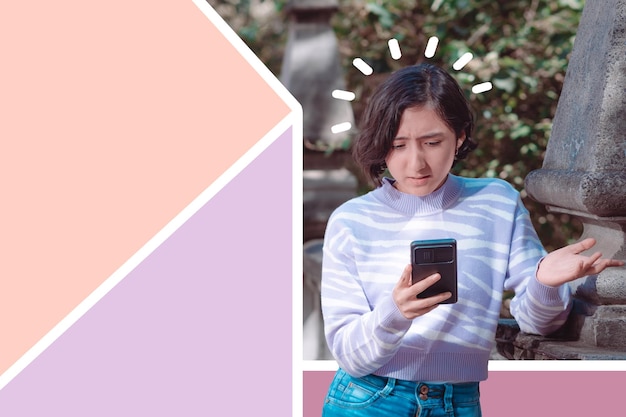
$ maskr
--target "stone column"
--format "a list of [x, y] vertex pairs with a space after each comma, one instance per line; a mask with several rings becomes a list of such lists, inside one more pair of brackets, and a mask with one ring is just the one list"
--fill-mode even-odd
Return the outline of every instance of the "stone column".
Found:
[[[587, 0], [584, 8], [555, 116], [553, 127], [542, 169], [531, 172], [526, 179], [526, 189], [530, 197], [546, 205], [551, 212], [567, 213], [581, 220], [584, 226], [583, 238], [594, 237], [599, 243], [593, 250], [601, 250], [604, 256], [626, 260], [626, 0]], [[576, 339], [582, 345], [626, 352], [626, 269], [613, 267], [596, 276], [590, 276], [570, 283], [576, 298], [576, 309], [567, 328], [566, 337]]]
[[303, 135], [305, 143], [309, 148], [320, 150], [340, 147], [353, 134], [352, 130], [336, 134], [331, 132], [331, 127], [346, 122], [351, 123], [354, 127], [354, 116], [350, 102], [332, 98], [332, 90], [346, 90], [346, 85], [340, 60], [337, 38], [329, 21], [339, 5], [337, 0], [291, 0], [287, 6], [287, 12], [290, 18], [288, 38], [280, 76], [281, 81], [303, 107]]

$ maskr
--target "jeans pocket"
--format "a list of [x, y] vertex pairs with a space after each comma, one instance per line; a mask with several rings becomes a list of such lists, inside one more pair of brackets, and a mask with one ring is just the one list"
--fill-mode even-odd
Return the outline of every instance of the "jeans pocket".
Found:
[[326, 403], [346, 408], [360, 408], [369, 406], [380, 397], [385, 385], [381, 386], [364, 379], [352, 377], [344, 372], [340, 371], [333, 381], [326, 398]]

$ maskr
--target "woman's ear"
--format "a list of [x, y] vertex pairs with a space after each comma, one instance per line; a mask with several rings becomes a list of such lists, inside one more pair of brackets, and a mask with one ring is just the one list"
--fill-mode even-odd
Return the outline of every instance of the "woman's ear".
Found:
[[461, 132], [463, 133], [457, 138], [456, 151], [455, 155], [458, 154], [459, 149], [460, 149], [465, 141], [466, 137], [466, 133], [465, 132]]

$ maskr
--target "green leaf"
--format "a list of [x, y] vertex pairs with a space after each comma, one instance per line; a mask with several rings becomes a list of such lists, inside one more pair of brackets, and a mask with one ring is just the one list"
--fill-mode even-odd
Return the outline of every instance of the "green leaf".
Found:
[[494, 78], [492, 81], [493, 85], [497, 88], [505, 91], [512, 94], [515, 89], [516, 85], [515, 80], [512, 78], [504, 78], [506, 79], [498, 78]]
[[378, 17], [380, 23], [385, 29], [389, 29], [393, 26], [394, 22], [393, 16], [387, 9], [380, 5], [375, 3], [367, 3], [367, 10]]
[[512, 130], [511, 134], [511, 138], [514, 140], [530, 135], [530, 134], [532, 130], [530, 126], [526, 125], [522, 125]]

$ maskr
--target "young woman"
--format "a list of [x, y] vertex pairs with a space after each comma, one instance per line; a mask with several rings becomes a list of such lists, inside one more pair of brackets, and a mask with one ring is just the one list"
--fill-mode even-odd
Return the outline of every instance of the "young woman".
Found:
[[[327, 342], [340, 368], [329, 389], [323, 409], [323, 416], [480, 416], [479, 382], [486, 379], [489, 355], [492, 349], [504, 289], [515, 291], [510, 310], [524, 332], [548, 335], [564, 324], [571, 307], [570, 290], [566, 283], [582, 276], [599, 273], [606, 267], [624, 265], [619, 261], [601, 258], [601, 254], [580, 255], [596, 243], [590, 238], [546, 255], [517, 191], [500, 179], [470, 179], [449, 174], [454, 162], [467, 156], [477, 145], [471, 137], [474, 123], [468, 102], [455, 80], [446, 71], [427, 63], [395, 71], [373, 94], [365, 112], [360, 134], [353, 146], [353, 157], [377, 187], [367, 194], [347, 202], [335, 210], [328, 223], [324, 243], [322, 281], [322, 304]], [[451, 238], [457, 241], [458, 277], [458, 302], [451, 304], [440, 304], [451, 296], [446, 292], [425, 298], [416, 297], [440, 278], [439, 273], [412, 284], [409, 245], [414, 240]], [[387, 169], [393, 178], [382, 177]]]

